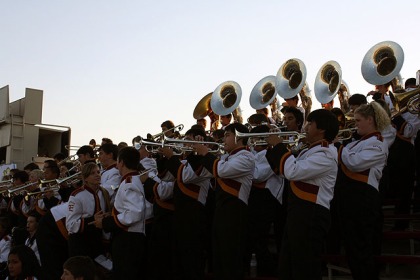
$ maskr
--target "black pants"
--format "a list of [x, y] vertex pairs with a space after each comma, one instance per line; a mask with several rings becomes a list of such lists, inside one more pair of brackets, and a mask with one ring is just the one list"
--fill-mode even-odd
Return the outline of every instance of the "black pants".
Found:
[[145, 270], [146, 264], [145, 249], [146, 243], [144, 234], [140, 233], [120, 231], [113, 236], [112, 245], [113, 271], [113, 279], [127, 279], [138, 280], [145, 279]]
[[382, 226], [382, 218], [379, 192], [370, 185], [361, 183], [353, 183], [340, 185], [337, 191], [337, 198], [340, 222], [344, 245], [348, 259], [349, 265], [354, 279], [367, 279], [372, 280], [379, 279], [379, 271], [374, 256], [380, 254]]
[[235, 280], [244, 278], [244, 260], [246, 248], [246, 232], [248, 224], [247, 220], [248, 214], [248, 206], [242, 201], [235, 197], [220, 202], [216, 201], [216, 206], [214, 218], [212, 237], [213, 243], [213, 261], [215, 280]]
[[[286, 211], [280, 203], [271, 193], [269, 189], [261, 189], [253, 187], [251, 191], [248, 203], [249, 213], [249, 240], [248, 259], [250, 259], [252, 253], [256, 253], [257, 263], [257, 276], [276, 276], [278, 261], [278, 255], [273, 254], [269, 251], [269, 233], [272, 225], [274, 225], [274, 231], [277, 248], [277, 254], [279, 253], [281, 247], [281, 243], [286, 217]], [[245, 263], [249, 264], [249, 260]]]
[[298, 198], [290, 191], [288, 204], [289, 202], [285, 231], [283, 237], [282, 247], [279, 260], [279, 279], [293, 279], [295, 280], [322, 279], [321, 258], [327, 233], [330, 225], [330, 214], [328, 209], [324, 207]]

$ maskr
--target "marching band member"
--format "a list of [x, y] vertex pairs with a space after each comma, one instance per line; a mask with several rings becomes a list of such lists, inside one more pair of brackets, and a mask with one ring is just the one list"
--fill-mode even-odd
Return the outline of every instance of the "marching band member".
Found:
[[[30, 192], [40, 191], [39, 184], [36, 184], [38, 182], [45, 177], [42, 176], [44, 176], [43, 171], [42, 171], [38, 169], [31, 171], [29, 174], [29, 181], [35, 184], [31, 186], [26, 189], [29, 193]], [[37, 204], [39, 200], [31, 196], [27, 200], [26, 196], [22, 201], [20, 206], [22, 214], [27, 218], [28, 218], [28, 213], [35, 209], [36, 202]]]
[[[10, 218], [13, 226], [18, 226], [22, 228], [24, 228], [24, 227], [26, 223], [25, 221], [26, 219], [23, 215], [20, 210], [21, 208], [21, 203], [24, 197], [23, 196], [20, 192], [16, 192], [18, 193], [14, 193], [13, 197], [9, 200], [8, 206], [8, 210], [7, 211]], [[13, 174], [13, 186], [16, 187], [22, 186], [29, 181], [29, 176], [27, 172], [23, 171], [18, 171]]]
[[[285, 99], [285, 103], [282, 104], [283, 108], [286, 107], [291, 107], [296, 108], [300, 111], [301, 111], [304, 117], [304, 121], [305, 120], [307, 116], [305, 116], [305, 110], [302, 106], [298, 106], [299, 100], [299, 94], [298, 94], [291, 98], [287, 98]], [[282, 108], [281, 112], [283, 110]]]
[[94, 150], [93, 149], [92, 147], [88, 145], [83, 145], [85, 146], [80, 147], [76, 153], [76, 154], [78, 157], [78, 159], [82, 165], [83, 165], [90, 162], [94, 162], [96, 163]]
[[40, 265], [41, 265], [40, 255], [38, 250], [37, 239], [37, 231], [39, 223], [39, 221], [41, 217], [38, 212], [34, 211], [31, 211], [27, 216], [27, 222], [26, 229], [29, 235], [27, 240], [25, 241], [25, 245], [31, 248], [34, 252], [37, 258]]
[[[253, 181], [248, 202], [249, 212], [249, 233], [251, 252], [256, 254], [257, 264], [257, 276], [276, 276], [277, 261], [270, 252], [268, 246], [268, 239], [271, 226], [274, 223], [274, 231], [277, 248], [277, 256], [280, 250], [286, 215], [286, 209], [283, 205], [283, 191], [285, 183], [283, 178], [275, 174], [272, 169], [266, 158], [267, 144], [255, 144], [252, 150], [255, 157], [255, 167], [253, 175]], [[252, 128], [251, 133], [260, 133], [269, 132], [269, 126], [263, 125]], [[295, 109], [303, 117], [301, 112]]]
[[147, 201], [154, 201], [153, 208], [153, 218], [154, 216], [152, 231], [149, 238], [148, 255], [148, 264], [150, 264], [150, 273], [153, 279], [160, 280], [165, 280], [173, 277], [173, 255], [167, 253], [173, 251], [173, 217], [174, 211], [173, 194], [175, 177], [168, 171], [167, 167], [168, 159], [160, 155], [156, 160], [158, 171], [158, 177], [155, 173], [149, 172], [140, 177], [144, 186], [145, 194]]
[[287, 217], [280, 255], [280, 279], [321, 279], [321, 254], [330, 223], [330, 216], [329, 209], [337, 173], [337, 150], [332, 143], [338, 132], [338, 121], [332, 112], [323, 109], [312, 111], [308, 116], [305, 127], [306, 141], [310, 146], [299, 153], [297, 157], [293, 156], [286, 146], [281, 143], [281, 139], [274, 135], [268, 137], [267, 142], [275, 147], [267, 151], [266, 157], [276, 174], [281, 174], [290, 181], [290, 189], [288, 195], [288, 208]]
[[229, 125], [225, 128], [224, 147], [226, 153], [220, 160], [210, 153], [207, 147], [203, 145], [194, 145], [197, 154], [204, 156], [202, 163], [205, 168], [218, 180], [215, 189], [215, 209], [212, 234], [213, 262], [215, 279], [241, 279], [244, 275], [244, 260], [246, 248], [246, 231], [248, 224], [247, 219], [248, 213], [247, 205], [252, 182], [252, 176], [255, 166], [255, 159], [251, 152], [246, 149], [247, 138], [243, 138], [236, 141], [235, 134], [235, 130], [244, 133], [248, 133], [246, 126], [239, 123], [234, 123]]
[[[41, 215], [45, 215], [46, 211], [50, 209], [58, 204], [62, 198], [59, 194], [56, 194], [52, 191], [48, 191], [36, 202], [35, 207], [36, 211]], [[48, 160], [44, 162], [43, 172], [44, 170], [44, 179], [47, 181], [51, 181], [59, 178], [60, 172], [59, 168], [56, 162], [52, 160]], [[55, 181], [52, 183], [47, 183], [42, 185], [41, 190], [45, 190], [58, 184]]]
[[284, 107], [282, 112], [284, 115], [283, 119], [283, 123], [286, 127], [286, 131], [294, 131], [298, 132], [302, 131], [302, 127], [304, 122], [304, 116], [302, 112], [295, 107]]
[[390, 91], [389, 90], [390, 87], [392, 83], [393, 82], [389, 82], [383, 85], [375, 85], [375, 90], [368, 93], [367, 96], [372, 96], [373, 100], [377, 101], [375, 100], [381, 99], [385, 101], [392, 113], [394, 110], [394, 106], [391, 97], [393, 93]]
[[68, 202], [68, 213], [66, 219], [66, 225], [69, 235], [69, 256], [86, 255], [94, 258], [103, 253], [102, 235], [102, 231], [96, 228], [92, 223], [95, 220], [94, 215], [102, 211], [105, 212], [109, 211], [110, 206], [109, 195], [105, 188], [100, 187], [101, 177], [99, 167], [94, 163], [88, 163], [82, 166], [82, 174], [84, 185], [73, 192]]
[[336, 194], [341, 226], [341, 231], [351, 272], [354, 279], [378, 279], [378, 271], [375, 264], [374, 254], [380, 253], [381, 215], [381, 202], [378, 188], [388, 153], [388, 147], [382, 140], [380, 132], [391, 122], [384, 109], [376, 101], [366, 105], [362, 105], [355, 110], [355, 119], [358, 134], [363, 137], [359, 140], [339, 149], [339, 162], [340, 166]]
[[232, 120], [232, 115], [231, 113], [227, 115], [224, 115], [220, 116], [220, 122], [222, 127], [220, 128], [224, 130], [231, 122]]
[[107, 190], [110, 196], [111, 204], [113, 204], [115, 197], [114, 189], [119, 185], [121, 178], [118, 170], [116, 166], [117, 165], [118, 147], [114, 144], [104, 144], [99, 147], [99, 153], [98, 158], [101, 165], [103, 169], [101, 173], [101, 186]]
[[139, 160], [139, 152], [133, 147], [127, 147], [122, 149], [119, 153], [117, 161], [117, 167], [122, 177], [115, 199], [112, 215], [102, 213], [95, 215], [95, 226], [107, 232], [112, 232], [112, 236], [111, 251], [113, 259], [113, 273], [114, 279], [143, 279], [146, 267], [145, 253], [146, 249], [145, 228], [146, 207], [144, 190], [140, 178], [138, 170]]
[[[185, 159], [181, 161], [179, 157], [173, 155], [172, 149], [165, 147], [160, 150], [168, 160], [168, 169], [176, 179], [174, 190], [174, 207], [175, 205], [174, 220], [175, 254], [175, 279], [204, 279], [205, 261], [205, 251], [207, 230], [205, 206], [210, 185], [210, 178], [213, 176], [201, 165], [202, 156], [189, 152], [185, 154]], [[189, 129], [185, 135], [185, 140], [191, 140], [204, 139], [206, 135], [203, 129]]]

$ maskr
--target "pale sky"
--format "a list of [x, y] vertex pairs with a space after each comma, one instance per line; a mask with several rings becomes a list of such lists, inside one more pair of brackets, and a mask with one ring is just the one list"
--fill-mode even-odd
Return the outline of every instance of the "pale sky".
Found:
[[[420, 1], [371, 1], [367, 0], [337, 1], [231, 1], [227, 0], [199, 1], [40, 1], [1, 1], [0, 33], [2, 37], [0, 52], [0, 87], [9, 85], [11, 102], [24, 97], [25, 87], [44, 90], [43, 123], [70, 126], [72, 130], [72, 145], [84, 145], [93, 137], [99, 142], [102, 137], [109, 137], [116, 143], [124, 141], [130, 144], [133, 136], [160, 133], [160, 124], [169, 118], [176, 124], [185, 124], [184, 133], [195, 121], [191, 115], [198, 101], [224, 81], [231, 80], [238, 82], [243, 90], [241, 105], [245, 121], [254, 111], [249, 104], [249, 95], [254, 85], [263, 77], [276, 74], [282, 63], [291, 58], [300, 58], [308, 69], [307, 82], [312, 90], [318, 69], [329, 60], [335, 60], [341, 65], [343, 76], [352, 93], [366, 93], [374, 88], [362, 78], [360, 67], [365, 53], [378, 42], [389, 40], [397, 42], [404, 49], [405, 59], [401, 74], [404, 79], [414, 77], [420, 68], [420, 42], [418, 38]], [[313, 108], [320, 107], [312, 91]]]

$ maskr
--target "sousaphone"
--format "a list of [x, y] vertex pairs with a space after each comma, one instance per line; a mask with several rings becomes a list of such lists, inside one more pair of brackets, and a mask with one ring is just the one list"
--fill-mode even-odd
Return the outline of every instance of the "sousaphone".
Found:
[[233, 112], [239, 105], [242, 96], [242, 92], [241, 88], [237, 82], [231, 81], [226, 81], [218, 86], [214, 91], [211, 97], [210, 104], [211, 108], [215, 114], [222, 116], [223, 115], [227, 115]]
[[305, 64], [299, 59], [294, 58], [288, 60], [283, 64], [281, 66], [277, 73], [276, 78], [276, 82], [275, 87], [277, 92], [283, 99], [287, 99], [292, 98], [298, 94], [301, 90], [305, 84], [306, 78], [307, 73]]
[[335, 61], [328, 61], [322, 66], [318, 72], [315, 82], [314, 89], [317, 100], [322, 104], [326, 104], [333, 100], [337, 94], [340, 88], [342, 79], [342, 73], [340, 65]]
[[276, 92], [275, 85], [276, 77], [271, 75], [263, 78], [255, 85], [251, 92], [249, 100], [250, 102], [251, 107], [257, 110], [265, 108], [273, 102], [276, 97]]
[[385, 41], [377, 44], [370, 48], [364, 57], [362, 63], [361, 68], [362, 74], [365, 80], [369, 83], [373, 85], [382, 85], [388, 83], [400, 73], [404, 60], [404, 53], [400, 45], [394, 42], [390, 41]]
[[212, 110], [210, 105], [211, 95], [212, 97], [212, 92], [203, 97], [198, 103], [195, 108], [193, 114], [194, 119], [202, 119], [209, 115]]

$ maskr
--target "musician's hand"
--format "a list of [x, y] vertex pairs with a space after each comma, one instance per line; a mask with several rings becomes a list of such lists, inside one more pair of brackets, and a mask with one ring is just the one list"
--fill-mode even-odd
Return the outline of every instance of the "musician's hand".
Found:
[[200, 155], [205, 156], [209, 151], [208, 147], [204, 146], [206, 145], [198, 144], [194, 144], [193, 146], [193, 150], [198, 154], [196, 155]]
[[280, 143], [282, 143], [283, 139], [276, 135], [270, 135], [266, 138], [266, 142], [267, 142], [269, 146], [274, 146]]
[[194, 141], [204, 141], [204, 137], [200, 135], [196, 135], [194, 139], [196, 140]]
[[161, 154], [165, 157], [169, 159], [174, 155], [174, 153], [172, 149], [168, 147], [161, 147], [163, 148], [159, 148], [159, 150], [158, 150], [160, 154]]
[[102, 229], [103, 225], [102, 227], [102, 221], [104, 217], [109, 216], [109, 213], [105, 213], [101, 210], [94, 214], [94, 219], [96, 219], [92, 222], [95, 226], [96, 227], [100, 229]]

